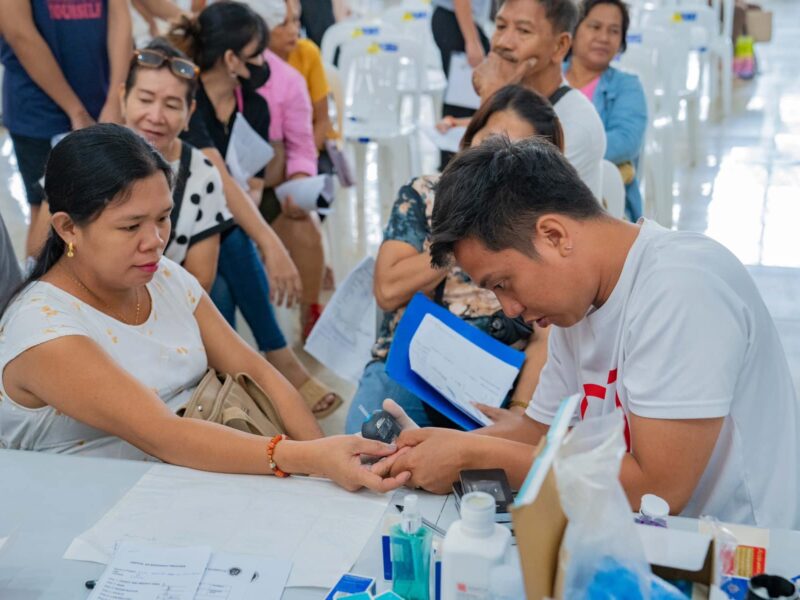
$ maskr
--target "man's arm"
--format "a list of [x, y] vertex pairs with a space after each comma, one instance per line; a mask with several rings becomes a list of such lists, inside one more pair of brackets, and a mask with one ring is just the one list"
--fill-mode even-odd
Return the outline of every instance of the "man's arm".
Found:
[[138, 0], [139, 3], [150, 13], [154, 16], [164, 20], [171, 21], [177, 20], [184, 14], [174, 3], [169, 0]]
[[100, 122], [122, 123], [121, 105], [117, 92], [123, 84], [126, 79], [133, 49], [132, 29], [131, 16], [127, 0], [110, 0], [108, 4], [108, 20], [107, 45], [110, 70], [110, 79], [108, 96], [99, 117]]
[[15, 53], [24, 69], [31, 78], [68, 116], [73, 130], [88, 126], [94, 122], [77, 95], [67, 81], [48, 45], [39, 33], [34, 23], [30, 2], [0, 2], [0, 22], [14, 23], [14, 27], [4, 27], [4, 37]]

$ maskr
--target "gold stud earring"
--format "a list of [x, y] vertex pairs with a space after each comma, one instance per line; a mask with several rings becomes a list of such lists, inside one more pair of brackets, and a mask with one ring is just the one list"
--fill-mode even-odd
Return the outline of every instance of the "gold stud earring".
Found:
[[74, 246], [72, 242], [69, 242], [67, 246], [67, 252], [66, 254], [68, 258], [73, 258], [74, 256]]

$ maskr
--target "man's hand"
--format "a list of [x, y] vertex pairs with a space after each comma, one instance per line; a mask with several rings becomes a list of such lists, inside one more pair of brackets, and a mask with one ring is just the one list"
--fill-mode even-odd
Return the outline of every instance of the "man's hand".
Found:
[[476, 39], [466, 42], [465, 47], [466, 54], [469, 65], [474, 69], [484, 60], [485, 56], [484, 48], [478, 39]]
[[123, 120], [121, 108], [119, 100], [115, 94], [110, 94], [100, 113], [98, 121], [101, 123], [110, 123], [123, 124]]
[[302, 291], [302, 285], [298, 270], [292, 261], [285, 247], [278, 241], [265, 248], [259, 248], [266, 270], [270, 285], [270, 297], [274, 304], [278, 306], [285, 304], [289, 309], [299, 299]]
[[480, 436], [455, 430], [435, 428], [403, 430], [397, 441], [398, 452], [373, 466], [373, 470], [385, 470], [388, 465], [392, 477], [399, 477], [410, 470], [411, 476], [407, 484], [411, 487], [419, 487], [436, 494], [450, 493], [453, 482], [457, 481], [461, 470], [469, 467], [470, 450], [477, 443], [481, 442]]
[[397, 422], [400, 426], [402, 431], [410, 429], [420, 429], [416, 422], [411, 419], [400, 405], [392, 399], [388, 398], [383, 401], [382, 409], [389, 413]]
[[504, 86], [514, 84], [526, 85], [526, 80], [531, 73], [537, 62], [534, 58], [519, 62], [514, 62], [504, 58], [495, 52], [490, 52], [486, 59], [475, 68], [472, 79], [474, 88], [482, 102]]
[[71, 130], [75, 131], [92, 125], [96, 122], [82, 106], [74, 113], [69, 115], [71, 126]]
[[510, 425], [522, 419], [524, 414], [524, 409], [509, 409], [499, 408], [479, 403], [475, 403], [475, 407], [490, 419], [496, 424]]

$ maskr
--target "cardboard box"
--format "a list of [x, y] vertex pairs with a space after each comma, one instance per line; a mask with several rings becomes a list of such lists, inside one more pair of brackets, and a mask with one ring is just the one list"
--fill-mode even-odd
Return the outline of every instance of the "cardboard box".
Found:
[[770, 11], [766, 11], [759, 9], [749, 9], [746, 13], [746, 29], [747, 35], [751, 36], [755, 42], [770, 42], [772, 38], [772, 27], [773, 13]]
[[[562, 540], [568, 523], [560, 502], [553, 467], [553, 461], [567, 431], [579, 399], [574, 396], [564, 402], [551, 427], [547, 437], [540, 442], [536, 458], [511, 510], [524, 580], [527, 599], [562, 598], [563, 582], [569, 558], [562, 549]], [[645, 555], [655, 574], [668, 579], [681, 579], [706, 585], [712, 584], [716, 571], [715, 558], [716, 552], [713, 540], [709, 534], [641, 525], [637, 528], [645, 550]]]

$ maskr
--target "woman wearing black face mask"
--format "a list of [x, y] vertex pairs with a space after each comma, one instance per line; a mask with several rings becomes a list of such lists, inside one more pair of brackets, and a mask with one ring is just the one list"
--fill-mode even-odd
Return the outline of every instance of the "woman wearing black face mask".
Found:
[[[327, 390], [308, 373], [288, 346], [275, 318], [270, 299], [290, 306], [299, 298], [302, 288], [298, 272], [281, 241], [260, 214], [257, 207], [262, 195], [264, 170], [273, 153], [268, 138], [270, 116], [267, 102], [255, 91], [267, 81], [270, 73], [262, 55], [268, 43], [269, 33], [263, 20], [246, 5], [238, 2], [218, 2], [210, 5], [193, 19], [186, 19], [170, 31], [169, 40], [189, 56], [200, 69], [195, 111], [182, 138], [202, 151], [220, 172], [227, 204], [238, 226], [223, 234], [216, 280], [211, 291], [211, 299], [229, 323], [235, 328], [236, 308], [240, 310], [253, 333], [260, 351], [300, 392], [318, 418], [326, 416], [341, 404], [341, 397]], [[258, 252], [262, 256], [266, 271], [258, 259]]]

